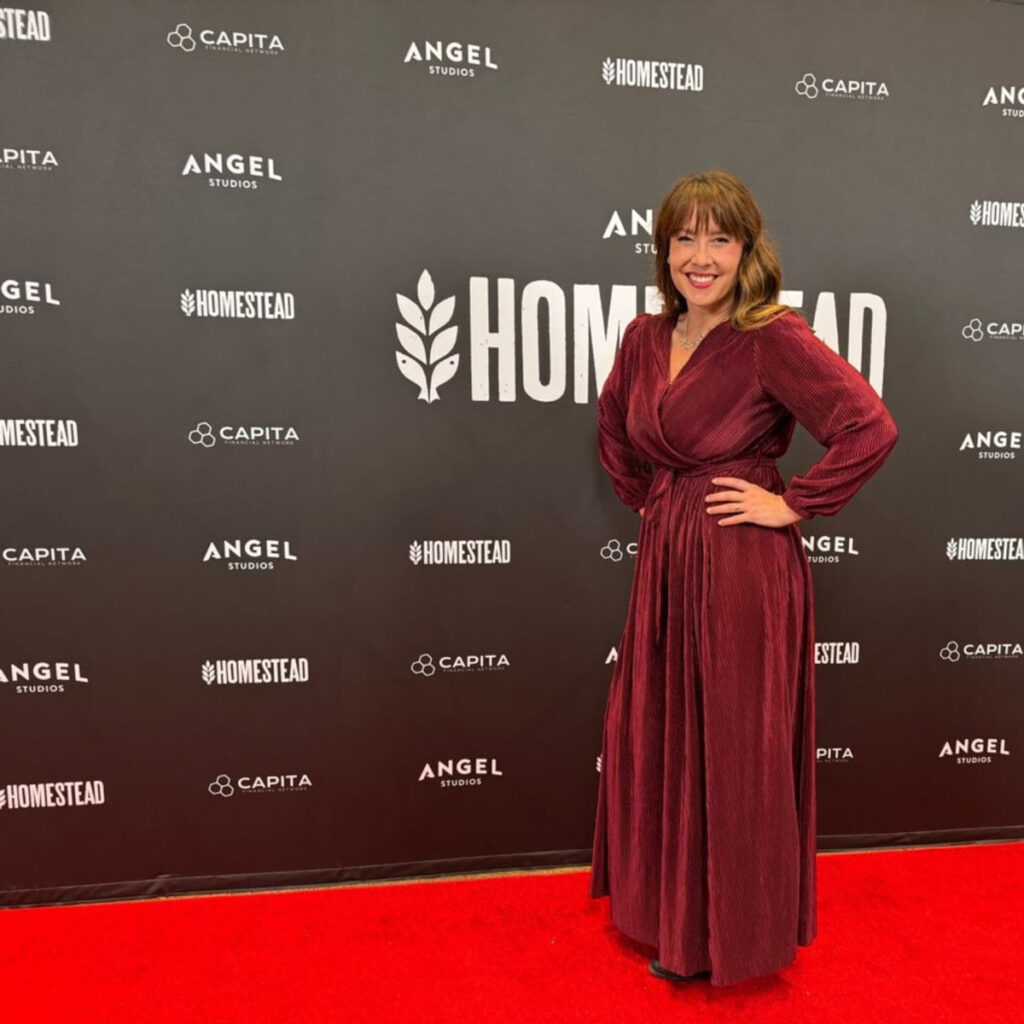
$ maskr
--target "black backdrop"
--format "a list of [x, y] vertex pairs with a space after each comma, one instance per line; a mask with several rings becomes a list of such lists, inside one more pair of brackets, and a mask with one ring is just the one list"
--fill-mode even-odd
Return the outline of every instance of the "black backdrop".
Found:
[[[585, 862], [589, 856], [604, 700], [626, 607], [639, 519], [616, 500], [596, 458], [595, 400], [626, 322], [657, 302], [650, 286], [650, 210], [681, 174], [717, 166], [736, 172], [758, 197], [783, 257], [787, 300], [882, 393], [902, 432], [892, 459], [840, 516], [802, 523], [817, 590], [819, 809], [822, 848], [1020, 836], [1024, 562], [1021, 537], [1022, 217], [1019, 165], [1024, 128], [1020, 6], [981, 0], [682, 4], [411, 2], [104, 2], [0, 11], [2, 281], [0, 577], [0, 899], [7, 904], [434, 873], [484, 867]], [[801, 430], [781, 469], [787, 478], [822, 452]]]

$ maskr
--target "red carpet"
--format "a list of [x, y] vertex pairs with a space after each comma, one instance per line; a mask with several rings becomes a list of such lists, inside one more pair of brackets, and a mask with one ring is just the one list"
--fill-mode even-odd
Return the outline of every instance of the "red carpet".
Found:
[[607, 900], [589, 901], [586, 870], [522, 875], [0, 912], [2, 1019], [13, 1024], [165, 1024], [356, 1022], [515, 1022], [649, 1022], [680, 1021], [809, 1024], [1024, 1022], [1024, 843], [819, 856], [819, 936], [785, 972], [715, 991], [706, 983], [669, 984], [647, 974], [648, 951], [620, 939], [608, 923]]

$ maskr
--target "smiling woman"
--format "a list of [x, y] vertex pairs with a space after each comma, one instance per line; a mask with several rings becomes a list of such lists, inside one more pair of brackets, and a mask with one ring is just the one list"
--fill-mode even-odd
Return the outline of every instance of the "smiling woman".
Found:
[[[866, 379], [815, 336], [802, 316], [777, 302], [782, 273], [752, 196], [734, 176], [717, 171], [681, 179], [661, 204], [655, 224], [656, 278], [666, 312], [631, 321], [598, 401], [599, 455], [620, 500], [643, 515], [628, 610], [607, 700], [594, 841], [591, 896], [610, 895], [610, 918], [621, 931], [658, 951], [650, 971], [673, 980], [710, 975], [711, 985], [726, 985], [785, 967], [817, 934], [813, 586], [797, 520], [838, 512], [884, 461], [898, 437], [892, 418]], [[774, 461], [787, 451], [797, 420], [828, 450], [816, 465], [785, 485]]]

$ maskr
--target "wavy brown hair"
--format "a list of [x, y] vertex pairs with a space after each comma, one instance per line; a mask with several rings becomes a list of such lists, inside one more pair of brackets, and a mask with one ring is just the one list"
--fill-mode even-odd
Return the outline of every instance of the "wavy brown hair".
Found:
[[686, 301], [674, 285], [667, 261], [671, 236], [689, 222], [692, 213], [696, 213], [696, 230], [704, 230], [712, 217], [722, 231], [744, 242], [730, 313], [731, 324], [737, 331], [761, 327], [794, 308], [777, 302], [783, 276], [776, 247], [764, 229], [762, 214], [753, 196], [737, 177], [720, 169], [687, 175], [675, 183], [658, 208], [654, 225], [654, 279], [664, 303], [664, 317], [674, 322], [687, 308]]

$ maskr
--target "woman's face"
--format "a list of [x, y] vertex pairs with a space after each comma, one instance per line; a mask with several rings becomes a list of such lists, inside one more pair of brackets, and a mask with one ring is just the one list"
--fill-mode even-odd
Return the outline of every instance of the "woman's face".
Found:
[[705, 230], [699, 233], [695, 226], [696, 215], [692, 214], [688, 223], [670, 236], [668, 259], [673, 283], [685, 300], [688, 308], [700, 308], [709, 315], [716, 316], [731, 312], [733, 294], [743, 249], [742, 240], [731, 236], [722, 231], [710, 215]]

